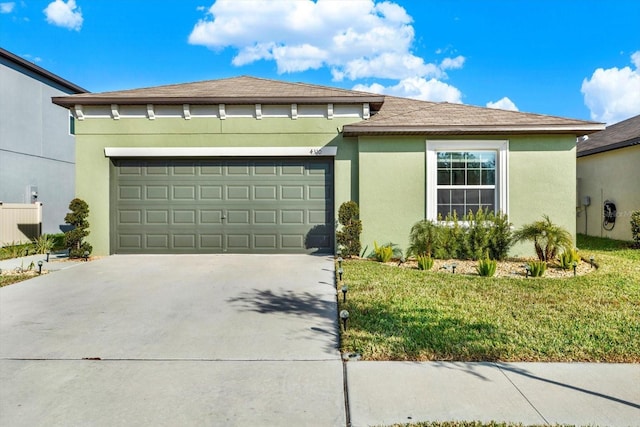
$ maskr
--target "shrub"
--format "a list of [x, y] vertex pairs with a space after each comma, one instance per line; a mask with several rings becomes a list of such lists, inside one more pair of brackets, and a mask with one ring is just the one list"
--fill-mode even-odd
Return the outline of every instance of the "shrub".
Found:
[[430, 270], [433, 266], [434, 262], [433, 258], [427, 255], [418, 255], [416, 256], [418, 267], [421, 270]]
[[24, 256], [28, 251], [31, 244], [24, 244], [16, 242], [11, 242], [10, 244], [6, 245], [0, 249], [0, 259], [5, 259], [16, 258]]
[[441, 259], [480, 259], [487, 252], [490, 259], [501, 260], [506, 258], [513, 242], [511, 230], [511, 224], [508, 220], [507, 215], [500, 213], [496, 214], [492, 211], [479, 209], [475, 214], [471, 211], [462, 218], [463, 224], [461, 225], [455, 211], [444, 219], [440, 215], [436, 227], [436, 244], [433, 251], [435, 257]]
[[547, 268], [547, 263], [544, 261], [533, 261], [529, 263], [528, 264], [530, 275], [533, 277], [540, 277], [543, 275]]
[[565, 229], [553, 223], [547, 215], [543, 215], [543, 220], [537, 221], [531, 224], [524, 225], [522, 228], [513, 233], [513, 237], [514, 241], [533, 241], [536, 253], [540, 261], [549, 261], [555, 258], [559, 249], [564, 248], [573, 248], [573, 243], [570, 233]]
[[65, 222], [73, 226], [73, 229], [65, 232], [65, 244], [70, 250], [68, 255], [72, 258], [78, 258], [83, 257], [85, 252], [91, 253], [93, 247], [88, 243], [82, 241], [90, 232], [88, 231], [89, 225], [87, 218], [89, 214], [89, 208], [87, 203], [81, 199], [75, 198], [69, 204], [70, 213], [65, 216]]
[[564, 252], [559, 255], [559, 264], [562, 269], [567, 270], [573, 267], [573, 263], [580, 260], [577, 249], [565, 249]]
[[407, 250], [407, 255], [409, 256], [413, 255], [420, 256], [432, 256], [434, 252], [434, 247], [436, 247], [439, 232], [437, 224], [429, 220], [421, 220], [413, 225], [410, 232], [409, 239], [410, 244]]
[[44, 254], [51, 251], [54, 247], [55, 242], [52, 235], [43, 234], [32, 242], [34, 247], [35, 253], [40, 254]]
[[470, 258], [474, 260], [480, 259], [489, 246], [489, 227], [485, 212], [483, 209], [479, 209], [475, 215], [470, 210], [465, 218], [468, 224], [466, 244], [467, 253], [465, 258]]
[[380, 246], [377, 245], [377, 242], [374, 241], [374, 250], [371, 255], [376, 261], [385, 263], [390, 261], [393, 257], [394, 253], [394, 245], [390, 243]]
[[487, 257], [483, 258], [485, 259], [480, 259], [476, 268], [477, 273], [481, 276], [486, 277], [490, 277], [494, 276], [497, 268], [497, 260], [492, 260]]
[[456, 211], [449, 215], [444, 219], [445, 223], [442, 223], [443, 220], [441, 216], [437, 217], [439, 222], [437, 232], [438, 239], [437, 240], [438, 244], [434, 251], [434, 256], [439, 259], [443, 259], [464, 258], [466, 253], [465, 247], [466, 245], [466, 234], [465, 230], [459, 223]]
[[492, 222], [489, 233], [489, 244], [488, 248], [489, 252], [489, 257], [496, 260], [504, 260], [508, 255], [509, 250], [513, 243], [511, 227], [512, 225], [509, 221], [507, 215], [501, 212], [495, 214], [491, 213], [490, 220]]
[[359, 255], [361, 248], [360, 235], [362, 231], [362, 224], [359, 218], [359, 208], [356, 202], [353, 201], [343, 202], [339, 209], [338, 216], [339, 223], [342, 225], [342, 229], [336, 232], [337, 242], [342, 251], [342, 255], [348, 257]]
[[640, 210], [632, 212], [631, 217], [631, 226], [632, 238], [634, 242], [634, 246], [637, 248], [640, 248]]

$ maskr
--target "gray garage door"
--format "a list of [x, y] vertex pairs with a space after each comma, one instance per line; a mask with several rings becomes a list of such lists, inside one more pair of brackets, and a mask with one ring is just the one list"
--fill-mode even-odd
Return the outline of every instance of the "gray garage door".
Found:
[[126, 159], [114, 160], [111, 178], [111, 245], [113, 253], [308, 253], [333, 252], [333, 161], [327, 158], [287, 158], [283, 159], [208, 159], [186, 160]]

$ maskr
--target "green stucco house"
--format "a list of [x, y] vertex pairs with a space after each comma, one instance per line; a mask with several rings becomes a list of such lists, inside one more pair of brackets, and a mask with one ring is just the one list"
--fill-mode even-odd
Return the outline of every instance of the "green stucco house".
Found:
[[242, 77], [114, 92], [82, 94], [53, 98], [55, 104], [69, 108], [76, 119], [77, 196], [90, 203], [91, 242], [95, 254], [139, 253], [334, 253], [336, 214], [341, 203], [354, 199], [360, 206], [363, 225], [362, 244], [371, 247], [374, 241], [395, 243], [405, 249], [410, 228], [417, 221], [455, 210], [460, 213], [484, 207], [507, 213], [516, 227], [547, 214], [557, 223], [573, 231], [576, 227], [576, 137], [604, 129], [600, 123], [446, 103], [435, 103], [306, 84]]

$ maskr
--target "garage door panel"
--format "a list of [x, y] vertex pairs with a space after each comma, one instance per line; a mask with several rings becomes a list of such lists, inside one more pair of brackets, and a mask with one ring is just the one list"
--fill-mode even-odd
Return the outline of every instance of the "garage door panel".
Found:
[[173, 224], [181, 224], [196, 225], [196, 210], [173, 210]]
[[250, 221], [251, 213], [247, 208], [246, 210], [228, 210], [226, 219], [228, 224], [235, 224], [250, 225]]
[[142, 235], [136, 234], [122, 234], [118, 236], [118, 243], [121, 248], [137, 250], [142, 249]]
[[226, 239], [227, 247], [231, 250], [247, 250], [251, 249], [250, 242], [252, 237], [247, 233], [245, 234], [227, 234]]
[[304, 186], [300, 185], [291, 186], [283, 185], [281, 188], [281, 196], [282, 200], [304, 200]]
[[169, 225], [169, 210], [146, 210], [145, 215], [146, 213], [146, 223], [149, 224], [162, 225], [160, 224]]
[[164, 250], [169, 248], [170, 235], [166, 234], [146, 234], [146, 249], [159, 249]]
[[308, 195], [308, 199], [313, 200], [325, 200], [326, 196], [326, 190], [325, 186], [315, 185], [311, 185], [307, 187]]
[[289, 249], [287, 250], [296, 249], [304, 249], [304, 234], [287, 234], [281, 236], [281, 245], [282, 249]]
[[200, 210], [200, 224], [208, 225], [217, 224], [222, 224], [223, 220], [222, 221], [223, 214], [222, 210]]
[[267, 186], [263, 185], [257, 185], [253, 187], [254, 200], [259, 201], [257, 200], [264, 201], [277, 201], [277, 185], [271, 185]]
[[200, 234], [200, 248], [206, 250], [211, 250], [222, 251], [223, 247], [223, 238], [222, 234]]
[[191, 250], [196, 248], [196, 234], [173, 234], [173, 247], [176, 249], [187, 249]]
[[151, 200], [160, 200], [165, 201], [169, 200], [169, 185], [147, 185], [146, 188], [146, 199]]
[[195, 199], [196, 190], [195, 185], [186, 186], [182, 185], [174, 185], [172, 188], [173, 198], [176, 200], [187, 200], [191, 201]]
[[304, 210], [281, 210], [281, 224], [304, 224]]
[[333, 169], [331, 159], [216, 159], [180, 160], [164, 159], [118, 160], [114, 162], [114, 178], [112, 190], [112, 246], [115, 253], [177, 253], [256, 252], [267, 253], [290, 252], [306, 253], [319, 251], [333, 252]]
[[199, 187], [200, 189], [200, 200], [222, 200], [223, 190], [222, 185], [203, 185]]
[[230, 185], [225, 189], [227, 189], [226, 194], [228, 200], [243, 200], [248, 201], [250, 193], [250, 187], [247, 185]]
[[142, 199], [142, 186], [120, 186], [118, 189], [118, 198], [121, 200], [134, 200], [138, 201]]
[[118, 224], [125, 224], [142, 225], [142, 214], [140, 210], [122, 210], [118, 212]]

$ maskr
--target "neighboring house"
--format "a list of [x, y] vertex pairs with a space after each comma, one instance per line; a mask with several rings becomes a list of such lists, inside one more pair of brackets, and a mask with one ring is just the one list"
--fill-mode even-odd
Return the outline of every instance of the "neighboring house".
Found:
[[4, 203], [43, 203], [42, 233], [59, 233], [64, 225], [64, 217], [68, 211], [68, 206], [75, 193], [75, 140], [69, 111], [51, 103], [51, 97], [87, 92], [82, 88], [59, 77], [42, 68], [0, 48], [0, 200]]
[[[632, 240], [630, 220], [632, 212], [640, 209], [640, 114], [608, 127], [604, 130], [581, 139], [577, 146], [578, 210], [577, 229], [579, 233], [628, 241]], [[607, 208], [616, 207], [615, 217], [605, 217], [605, 202], [610, 202]]]
[[245, 77], [115, 92], [57, 97], [52, 102], [70, 108], [77, 119], [77, 195], [90, 203], [91, 242], [96, 253], [333, 252], [337, 210], [344, 201], [353, 200], [360, 204], [363, 247], [391, 241], [406, 249], [410, 228], [416, 221], [455, 209], [460, 213], [481, 207], [507, 212], [516, 226], [540, 219], [544, 213], [569, 230], [575, 230], [575, 137], [603, 129], [603, 125], [585, 121], [452, 104], [427, 102], [334, 88]]

